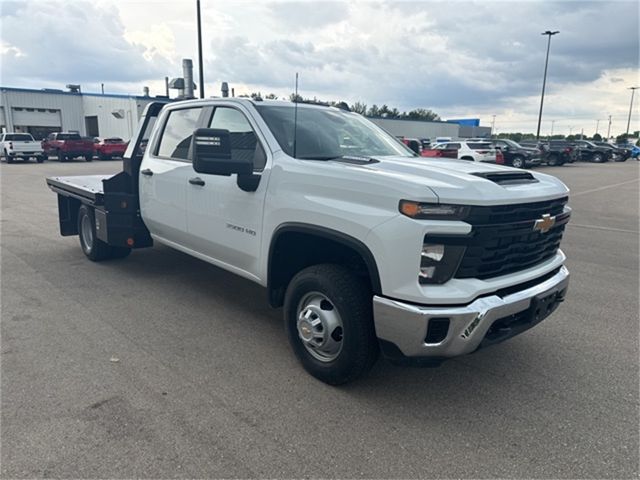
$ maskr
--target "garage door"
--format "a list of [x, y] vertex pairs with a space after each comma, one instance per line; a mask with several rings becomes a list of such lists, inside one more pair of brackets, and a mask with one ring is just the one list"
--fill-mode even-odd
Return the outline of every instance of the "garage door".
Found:
[[26, 126], [61, 127], [61, 118], [59, 110], [36, 109], [16, 108], [12, 108], [13, 120], [13, 124], [16, 126]]

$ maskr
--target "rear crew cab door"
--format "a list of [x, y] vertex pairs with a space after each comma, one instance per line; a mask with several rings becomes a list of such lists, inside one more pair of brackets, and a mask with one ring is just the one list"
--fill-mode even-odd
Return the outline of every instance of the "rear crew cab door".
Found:
[[187, 218], [190, 243], [196, 251], [218, 264], [245, 276], [255, 278], [259, 276], [259, 260], [262, 232], [263, 212], [270, 167], [269, 151], [265, 140], [250, 113], [245, 109], [237, 105], [220, 105], [216, 106], [207, 127], [228, 130], [230, 134], [232, 156], [248, 156], [254, 160], [254, 175], [260, 175], [260, 181], [256, 191], [244, 191], [238, 185], [238, 175], [224, 176], [198, 173], [193, 170], [190, 175], [203, 181], [203, 185], [187, 184]]
[[191, 162], [189, 158], [189, 150], [193, 131], [201, 126], [207, 112], [211, 113], [211, 109], [203, 106], [192, 106], [168, 110], [160, 120], [159, 135], [153, 141], [145, 155], [140, 168], [139, 183], [140, 209], [142, 217], [151, 234], [183, 247], [188, 247], [186, 204], [186, 196], [188, 181], [193, 173]]

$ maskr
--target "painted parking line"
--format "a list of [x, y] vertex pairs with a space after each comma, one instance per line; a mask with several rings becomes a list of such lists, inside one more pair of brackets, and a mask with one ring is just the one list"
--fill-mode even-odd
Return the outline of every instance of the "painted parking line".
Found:
[[576, 227], [581, 228], [608, 231], [626, 233], [639, 234], [640, 232], [632, 230], [621, 229], [617, 228], [609, 227], [594, 225], [587, 225], [581, 224], [569, 223], [568, 225], [571, 227]]
[[636, 179], [610, 185], [600, 187], [584, 191], [570, 194], [570, 197], [574, 197], [582, 195], [596, 192], [629, 184], [634, 183], [639, 181], [640, 179], [636, 178]]

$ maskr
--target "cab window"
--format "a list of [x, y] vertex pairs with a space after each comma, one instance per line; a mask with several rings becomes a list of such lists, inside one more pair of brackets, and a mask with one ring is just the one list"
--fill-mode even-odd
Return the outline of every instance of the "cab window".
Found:
[[265, 168], [266, 158], [264, 150], [259, 141], [251, 125], [243, 113], [233, 108], [227, 107], [216, 107], [210, 123], [209, 128], [228, 130], [230, 135], [231, 151], [232, 159], [252, 159], [255, 171], [261, 171]]
[[194, 107], [175, 110], [170, 111], [169, 115], [166, 121], [158, 149], [157, 155], [161, 157], [178, 159], [183, 160], [188, 160], [192, 134], [195, 129], [198, 128], [198, 121], [202, 111], [202, 107]]

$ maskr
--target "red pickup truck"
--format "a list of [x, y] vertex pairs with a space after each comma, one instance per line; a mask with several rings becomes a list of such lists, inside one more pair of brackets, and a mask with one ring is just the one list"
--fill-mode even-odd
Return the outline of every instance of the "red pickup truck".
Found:
[[108, 160], [114, 157], [123, 157], [124, 154], [128, 145], [129, 144], [122, 139], [117, 137], [111, 137], [113, 138], [96, 139], [96, 143], [94, 145], [94, 154], [101, 160]]
[[55, 155], [61, 163], [77, 157], [84, 157], [88, 162], [92, 160], [94, 153], [94, 145], [92, 139], [83, 139], [78, 133], [58, 132], [48, 134], [48, 137], [42, 141], [42, 147], [46, 156], [50, 157]]

